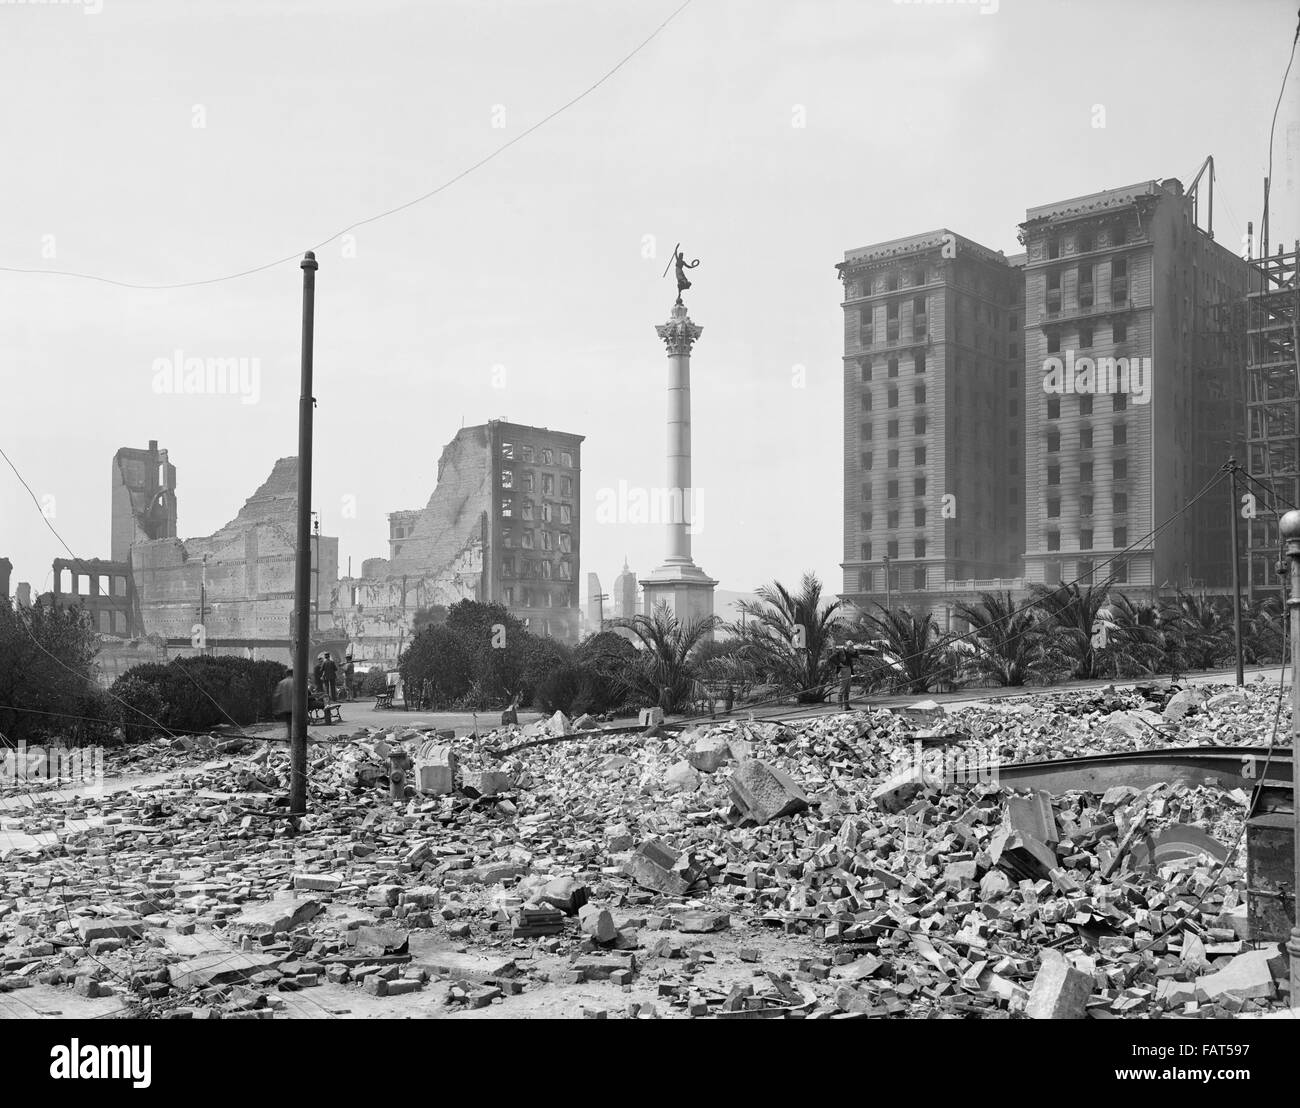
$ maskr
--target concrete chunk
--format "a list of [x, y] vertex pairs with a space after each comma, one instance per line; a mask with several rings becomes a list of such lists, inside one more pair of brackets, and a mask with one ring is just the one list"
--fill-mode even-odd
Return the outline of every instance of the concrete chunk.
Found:
[[787, 774], [756, 759], [751, 759], [738, 764], [729, 782], [730, 793], [743, 818], [750, 819], [761, 825], [808, 808], [808, 796]]
[[1053, 949], [1043, 951], [1040, 968], [1031, 988], [1025, 1012], [1027, 1017], [1037, 1019], [1084, 1019], [1086, 1002], [1093, 988], [1093, 978], [1075, 969], [1063, 954]]
[[645, 888], [668, 895], [679, 896], [685, 895], [690, 883], [674, 869], [680, 857], [657, 839], [649, 839], [632, 854], [625, 866], [625, 872], [637, 884]]
[[227, 927], [229, 933], [257, 937], [270, 936], [292, 930], [310, 920], [322, 910], [319, 901], [313, 897], [296, 898], [292, 896], [282, 896], [263, 903], [247, 905], [239, 915], [231, 919]]
[[450, 794], [454, 791], [457, 761], [454, 749], [449, 745], [439, 743], [433, 740], [426, 740], [417, 750], [415, 760], [416, 787], [419, 792], [440, 795]]

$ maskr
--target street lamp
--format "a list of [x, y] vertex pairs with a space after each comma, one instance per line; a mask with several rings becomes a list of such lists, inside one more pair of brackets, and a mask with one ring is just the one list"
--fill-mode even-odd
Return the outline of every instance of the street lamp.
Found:
[[885, 581], [885, 592], [886, 598], [885, 607], [885, 611], [888, 612], [890, 607], [890, 589], [891, 585], [890, 574], [890, 566], [892, 559], [887, 553], [883, 558]]

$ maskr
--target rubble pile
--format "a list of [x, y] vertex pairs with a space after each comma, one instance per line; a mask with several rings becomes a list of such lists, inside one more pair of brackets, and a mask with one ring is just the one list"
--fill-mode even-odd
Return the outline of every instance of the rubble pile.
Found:
[[1265, 741], [1277, 692], [1257, 686], [1217, 694], [1106, 690], [984, 703], [949, 713], [933, 703], [790, 722], [736, 720], [687, 728], [601, 730], [563, 717], [468, 738], [411, 729], [364, 731], [310, 749], [311, 815], [288, 820], [286, 745], [231, 738], [156, 741], [127, 754], [130, 773], [176, 771], [165, 781], [0, 809], [0, 829], [45, 837], [0, 859], [0, 993], [54, 985], [82, 998], [117, 997], [128, 1012], [184, 1018], [254, 1018], [325, 1013], [456, 1014], [494, 1005], [591, 1018], [955, 1016], [1054, 1018], [1243, 1015], [1286, 1003], [1285, 962], [1277, 946], [1249, 942], [1241, 832], [1248, 795], [1210, 783], [1112, 787], [1104, 793], [1013, 792], [979, 775], [951, 782], [915, 763], [920, 747], [995, 756], [1004, 763], [1125, 749]]

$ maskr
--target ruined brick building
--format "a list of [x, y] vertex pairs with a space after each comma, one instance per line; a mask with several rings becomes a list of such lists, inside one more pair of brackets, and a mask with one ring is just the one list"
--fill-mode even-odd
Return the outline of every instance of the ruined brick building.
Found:
[[[461, 430], [442, 452], [434, 491], [424, 509], [392, 512], [387, 557], [366, 559], [360, 577], [339, 578], [338, 538], [317, 534], [311, 539], [313, 647], [353, 653], [360, 663], [393, 663], [411, 637], [419, 611], [468, 599], [502, 603], [537, 633], [576, 643], [579, 629], [578, 587], [581, 436], [496, 421]], [[282, 458], [229, 522], [211, 535], [181, 540], [178, 536], [177, 470], [155, 440], [144, 450], [122, 448], [112, 462], [110, 559], [55, 559], [52, 602], [89, 611], [104, 642], [100, 666], [109, 676], [118, 672], [117, 654], [135, 658], [140, 640], [173, 654], [202, 651], [290, 661], [292, 634], [298, 470], [297, 458]]]

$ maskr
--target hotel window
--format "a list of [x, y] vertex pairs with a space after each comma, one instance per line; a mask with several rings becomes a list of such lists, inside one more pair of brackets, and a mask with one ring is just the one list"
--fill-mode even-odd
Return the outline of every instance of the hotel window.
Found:
[[1080, 429], [1080, 445], [1081, 449], [1091, 449], [1093, 445], [1093, 434], [1091, 426]]
[[[913, 571], [913, 589], [918, 590], [923, 590], [927, 588], [927, 571], [925, 567], [915, 567]], [[924, 547], [924, 541], [920, 544]]]
[[869, 540], [861, 544], [860, 550], [861, 560], [866, 561], [871, 559], [872, 555], [872, 544]]
[[1060, 337], [1059, 333], [1050, 333], [1047, 337], [1047, 353], [1056, 353], [1060, 351]]
[[529, 608], [533, 607], [531, 590], [525, 589], [521, 590], [521, 591], [521, 607], [525, 608]]
[[896, 291], [899, 287], [899, 276], [895, 273], [890, 273], [887, 278], [887, 291]]
[[[898, 558], [898, 544], [897, 540], [892, 540], [887, 542], [887, 554], [889, 558], [894, 559]], [[897, 570], [891, 570], [891, 575], [897, 574]]]
[[1110, 232], [1110, 239], [1111, 245], [1119, 245], [1124, 244], [1127, 240], [1126, 227], [1123, 223], [1112, 225]]
[[541, 562], [542, 579], [551, 579], [553, 575], [553, 567], [551, 561], [545, 561]]
[[1008, 353], [1011, 358], [1015, 359], [1019, 357], [1020, 353], [1019, 344], [1015, 342], [1009, 344]]
[[513, 537], [512, 528], [508, 526], [503, 526], [501, 532], [503, 548], [509, 548], [513, 547]]
[[1080, 463], [1080, 482], [1085, 483], [1091, 483], [1093, 480], [1093, 463], [1089, 462]]
[[506, 587], [503, 591], [503, 600], [506, 605], [510, 606], [514, 604], [514, 587]]
[[912, 279], [913, 286], [920, 286], [926, 284], [926, 277], [924, 268], [917, 268], [913, 270]]
[[1116, 459], [1113, 464], [1113, 477], [1118, 480], [1127, 478], [1127, 463], [1125, 459]]
[[1079, 396], [1079, 414], [1082, 416], [1088, 416], [1092, 414], [1093, 410], [1093, 398], [1090, 396]]
[[888, 450], [887, 455], [887, 468], [897, 468], [899, 461], [899, 452], [897, 448]]
[[873, 591], [873, 570], [864, 570], [859, 572], [858, 578], [859, 592], [869, 593]]
[[1121, 559], [1112, 563], [1111, 571], [1114, 583], [1120, 584], [1124, 584], [1128, 582], [1128, 564], [1126, 560]]
[[522, 518], [526, 521], [532, 521], [534, 518], [534, 504], [530, 501], [526, 501], [522, 506]]
[[872, 394], [868, 391], [864, 391], [861, 396], [861, 404], [862, 410], [867, 411], [872, 410]]
[[894, 303], [887, 306], [886, 314], [887, 332], [887, 341], [896, 341], [899, 337], [899, 317], [898, 304]]
[[560, 454], [560, 465], [567, 468], [573, 468], [574, 463], [572, 453], [563, 450]]
[[1127, 493], [1114, 493], [1112, 497], [1112, 509], [1113, 513], [1122, 513], [1127, 512]]
[[1060, 469], [1059, 465], [1049, 465], [1047, 468], [1047, 485], [1060, 485]]
[[927, 449], [924, 445], [914, 448], [914, 465], [925, 465], [927, 457]]
[[1050, 551], [1060, 551], [1060, 535], [1059, 531], [1049, 531], [1046, 536], [1047, 540], [1047, 549]]
[[1123, 393], [1115, 393], [1112, 397], [1112, 411], [1122, 411], [1127, 409], [1127, 396]]
[[1059, 313], [1061, 306], [1061, 278], [1060, 271], [1047, 274], [1046, 285], [1045, 304], [1048, 314], [1054, 314]]
[[873, 307], [863, 307], [859, 313], [859, 342], [861, 346], [868, 347], [874, 344]]
[[550, 496], [554, 495], [554, 477], [549, 474], [543, 474], [542, 479], [542, 495], [546, 496]]
[[541, 521], [549, 523], [553, 521], [553, 505], [549, 503], [543, 503], [541, 507]]
[[872, 365], [869, 359], [865, 359], [860, 362], [861, 380], [864, 384], [872, 381]]
[[508, 442], [503, 442], [501, 445], [501, 456], [503, 460], [513, 460], [514, 456], [514, 447], [512, 443]]
[[513, 514], [513, 499], [510, 497], [503, 497], [501, 500], [501, 518], [512, 518]]
[[1060, 255], [1060, 243], [1058, 238], [1052, 238], [1047, 240], [1046, 245], [1047, 257], [1050, 259], [1058, 258]]
[[1127, 426], [1121, 424], [1113, 426], [1112, 431], [1112, 445], [1122, 445], [1127, 443]]
[[1061, 502], [1059, 498], [1049, 498], [1047, 501], [1047, 514], [1048, 518], [1059, 518]]
[[914, 433], [920, 435], [925, 433], [927, 425], [927, 418], [924, 414], [914, 417]]
[[501, 476], [501, 484], [503, 488], [513, 488], [513, 471], [508, 469], [503, 469]]
[[525, 530], [522, 532], [521, 543], [522, 549], [533, 549], [534, 545], [534, 539], [532, 530]]
[[1090, 560], [1080, 560], [1077, 564], [1077, 576], [1081, 584], [1093, 584], [1094, 563]]
[[1084, 253], [1091, 252], [1094, 248], [1094, 241], [1091, 233], [1082, 232], [1077, 236], [1076, 247], [1077, 253]]
[[926, 388], [924, 384], [914, 386], [914, 403], [921, 404], [926, 402]]
[[887, 437], [892, 439], [899, 437], [899, 424], [897, 419], [892, 419], [887, 422]]
[[871, 441], [873, 437], [873, 426], [869, 423], [862, 423], [860, 426], [860, 438], [866, 441]]
[[572, 564], [567, 560], [562, 560], [559, 564], [559, 577], [563, 580], [572, 580]]
[[1087, 349], [1092, 347], [1094, 338], [1093, 328], [1084, 326], [1079, 328], [1079, 341], [1081, 349]]
[[924, 496], [926, 493], [926, 485], [927, 479], [923, 476], [914, 477], [914, 496]]
[[1116, 527], [1113, 531], [1113, 547], [1116, 549], [1122, 549], [1128, 546], [1127, 527]]
[[1045, 576], [1045, 580], [1049, 583], [1055, 582], [1062, 583], [1062, 564], [1058, 561], [1049, 561], [1044, 563]]
[[521, 446], [521, 455], [523, 462], [530, 463], [534, 462], [534, 448], [530, 445]]
[[926, 541], [924, 538], [914, 539], [914, 557], [923, 559], [926, 555]]
[[865, 451], [861, 453], [861, 468], [864, 470], [869, 470], [873, 468], [873, 454], [869, 451]]
[[914, 298], [913, 307], [914, 337], [919, 339], [926, 336], [927, 327], [926, 304], [924, 297]]
[[1047, 398], [1047, 419], [1054, 420], [1060, 418], [1060, 398], [1055, 396], [1051, 396]]
[[559, 550], [564, 553], [572, 553], [572, 538], [570, 533], [566, 532], [560, 532], [558, 538]]
[[924, 353], [918, 353], [914, 355], [914, 374], [924, 374], [926, 371], [926, 357]]
[[531, 493], [535, 491], [535, 477], [532, 471], [525, 471], [522, 475], [522, 487], [525, 492]]
[[887, 364], [887, 376], [890, 378], [896, 378], [899, 374], [899, 369], [898, 358], [889, 358]]
[[887, 499], [897, 499], [898, 495], [898, 480], [891, 480], [887, 482]]
[[887, 511], [886, 524], [887, 529], [892, 530], [896, 530], [900, 524], [900, 513], [898, 509], [891, 509]]
[[1092, 307], [1094, 301], [1093, 268], [1092, 264], [1084, 264], [1079, 266], [1077, 277], [1078, 281], [1078, 297], [1080, 308], [1087, 309]]
[[573, 494], [573, 485], [572, 478], [567, 476], [562, 476], [560, 483], [560, 493], [563, 498], [572, 498]]
[[1112, 341], [1116, 343], [1127, 341], [1127, 324], [1123, 322], [1117, 321], [1112, 324]]
[[923, 507], [914, 508], [914, 526], [923, 528], [926, 524], [927, 509]]
[[571, 506], [567, 504], [560, 505], [560, 522], [564, 524], [568, 524], [572, 523], [572, 511]]
[[1019, 389], [1019, 370], [1013, 369], [1008, 371], [1008, 388], [1013, 389]]
[[871, 500], [873, 497], [872, 486], [869, 482], [862, 485], [862, 494], [861, 498], [864, 500]]
[[503, 556], [501, 563], [501, 571], [504, 576], [509, 576], [513, 577], [515, 574], [515, 562], [513, 556]]
[[897, 389], [889, 389], [887, 397], [887, 406], [890, 408], [896, 408], [898, 405], [898, 394]]
[[1046, 446], [1047, 452], [1052, 453], [1060, 452], [1060, 432], [1056, 430], [1052, 430], [1047, 433], [1046, 440]]
[[1090, 529], [1082, 529], [1080, 532], [1080, 548], [1086, 550], [1093, 548], [1093, 531]]
[[1018, 400], [1015, 396], [1008, 399], [1008, 412], [1013, 417], [1018, 415]]
[[1094, 509], [1094, 497], [1088, 493], [1080, 496], [1080, 516], [1092, 516]]
[[860, 513], [860, 526], [862, 530], [869, 531], [872, 529], [873, 517], [873, 512]]

